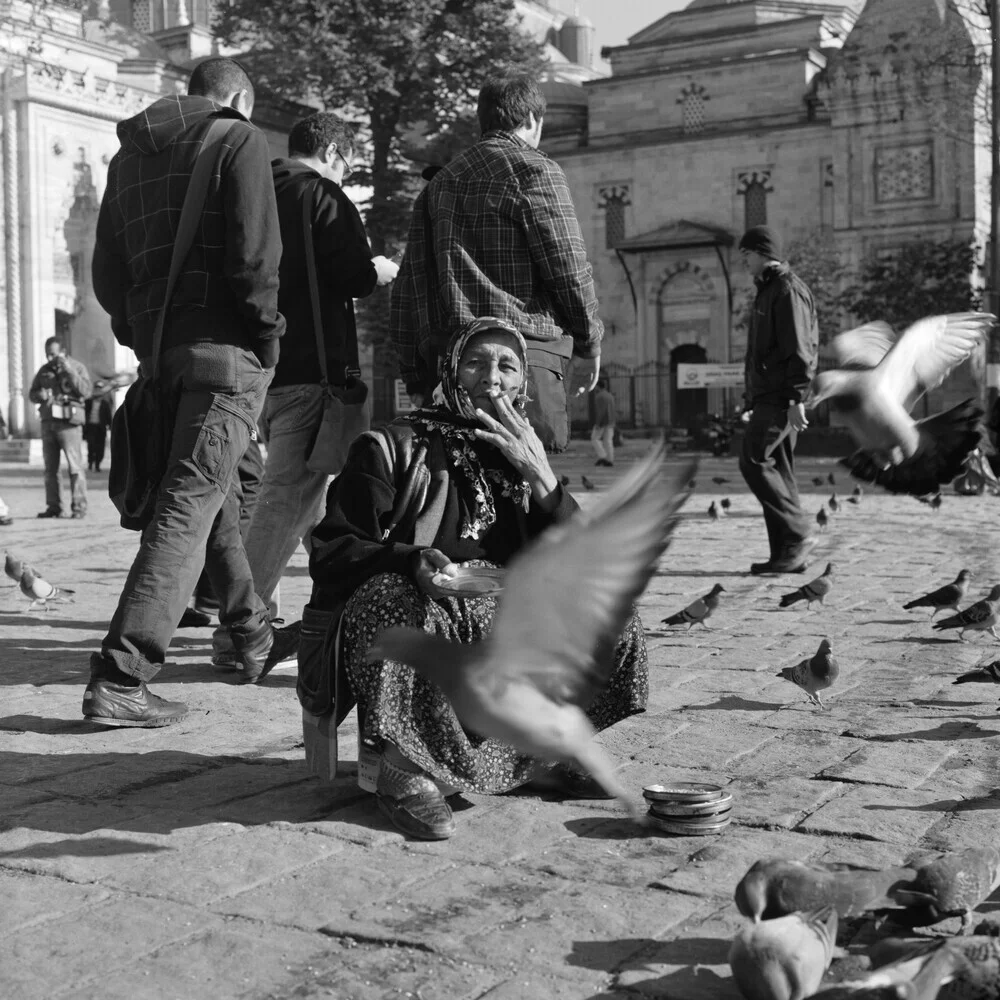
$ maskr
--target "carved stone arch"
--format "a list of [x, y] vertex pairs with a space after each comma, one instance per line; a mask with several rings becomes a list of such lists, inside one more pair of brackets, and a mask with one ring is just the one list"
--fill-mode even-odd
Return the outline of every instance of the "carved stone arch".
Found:
[[651, 299], [651, 304], [657, 305], [661, 303], [670, 283], [680, 276], [689, 277], [693, 285], [699, 289], [702, 297], [708, 300], [714, 299], [716, 292], [715, 280], [701, 266], [689, 260], [684, 260], [668, 266], [660, 273], [658, 280], [654, 284], [655, 292]]

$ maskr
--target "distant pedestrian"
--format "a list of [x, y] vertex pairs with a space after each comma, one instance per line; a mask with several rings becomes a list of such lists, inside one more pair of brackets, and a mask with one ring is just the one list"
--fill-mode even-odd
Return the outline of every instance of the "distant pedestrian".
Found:
[[105, 454], [107, 437], [111, 425], [114, 412], [113, 396], [115, 387], [100, 379], [94, 382], [94, 392], [86, 401], [83, 433], [87, 446], [88, 470], [99, 472]]
[[409, 396], [417, 407], [428, 404], [438, 379], [438, 363], [453, 332], [484, 315], [499, 317], [522, 331], [528, 345], [528, 417], [547, 451], [563, 451], [568, 444], [569, 428], [565, 380], [571, 369], [581, 391], [593, 391], [599, 372], [602, 328], [591, 267], [563, 169], [539, 149], [546, 103], [536, 83], [525, 75], [488, 78], [479, 92], [477, 112], [482, 138], [439, 170], [416, 199], [404, 258], [392, 297], [389, 329]]
[[83, 468], [82, 449], [86, 399], [91, 393], [91, 379], [86, 367], [66, 354], [63, 344], [58, 338], [52, 337], [45, 341], [46, 362], [36, 374], [29, 391], [29, 399], [40, 406], [46, 502], [45, 509], [36, 516], [40, 518], [57, 518], [63, 516], [64, 508], [59, 472], [61, 456], [65, 454], [71, 494], [71, 516], [76, 519], [85, 518], [87, 511], [86, 475]]
[[592, 398], [594, 420], [591, 433], [591, 442], [598, 459], [594, 465], [608, 467], [614, 466], [614, 438], [616, 421], [615, 416], [615, 399], [610, 390], [608, 380], [604, 375], [598, 378], [597, 388]]
[[[751, 573], [793, 573], [805, 570], [805, 560], [816, 540], [809, 535], [809, 522], [802, 509], [794, 469], [794, 436], [808, 426], [802, 399], [816, 370], [818, 335], [816, 310], [810, 290], [782, 259], [780, 239], [771, 228], [760, 226], [749, 229], [738, 244], [745, 266], [754, 279], [756, 294], [751, 315], [745, 366], [746, 427], [739, 467], [751, 491], [762, 505], [771, 550], [767, 561], [751, 564]], [[788, 427], [793, 433], [782, 435]]]

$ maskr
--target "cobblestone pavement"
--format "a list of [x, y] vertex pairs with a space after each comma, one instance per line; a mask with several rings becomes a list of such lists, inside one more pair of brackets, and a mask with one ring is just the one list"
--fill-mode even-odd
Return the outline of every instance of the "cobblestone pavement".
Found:
[[[326, 787], [305, 773], [293, 673], [283, 669], [258, 687], [237, 686], [209, 665], [209, 629], [180, 632], [155, 689], [193, 709], [185, 723], [162, 730], [107, 730], [82, 722], [80, 707], [89, 651], [97, 647], [134, 551], [136, 536], [120, 530], [98, 476], [87, 521], [35, 521], [43, 496], [40, 470], [6, 466], [0, 490], [19, 519], [0, 538], [75, 593], [75, 601], [48, 611], [28, 611], [17, 589], [0, 580], [0, 896], [0, 989], [7, 998], [352, 998], [611, 1000], [624, 997], [735, 998], [725, 955], [740, 918], [731, 900], [736, 881], [756, 858], [775, 855], [888, 866], [918, 851], [995, 842], [1000, 722], [994, 688], [951, 685], [954, 675], [998, 654], [989, 634], [964, 641], [930, 631], [927, 612], [904, 612], [900, 604], [968, 567], [974, 574], [970, 601], [999, 580], [997, 499], [947, 497], [938, 514], [912, 500], [873, 495], [836, 516], [815, 553], [817, 572], [832, 558], [839, 574], [827, 607], [778, 609], [778, 596], [812, 577], [749, 577], [748, 563], [764, 555], [764, 525], [733, 461], [705, 459], [686, 519], [640, 605], [650, 644], [650, 710], [602, 735], [629, 786], [685, 779], [718, 781], [734, 793], [734, 824], [719, 838], [677, 838], [635, 829], [611, 802], [559, 801], [549, 795], [469, 796], [457, 811], [458, 833], [447, 843], [406, 842], [355, 785], [353, 720], [341, 732], [347, 775]], [[828, 636], [843, 670], [825, 713], [813, 710], [799, 690], [775, 675], [811, 652]], [[717, 582], [728, 590], [710, 629], [666, 630], [658, 622]], [[582, 472], [605, 488], [617, 470], [594, 469], [585, 442], [553, 462], [578, 488]], [[836, 466], [814, 459], [799, 468], [808, 508], [815, 512], [831, 493], [810, 483]], [[309, 594], [305, 560], [299, 553], [282, 585], [287, 605], [301, 605]], [[705, 515], [710, 495], [732, 497], [732, 516], [714, 523]], [[635, 459], [642, 445], [630, 442], [619, 465]]]

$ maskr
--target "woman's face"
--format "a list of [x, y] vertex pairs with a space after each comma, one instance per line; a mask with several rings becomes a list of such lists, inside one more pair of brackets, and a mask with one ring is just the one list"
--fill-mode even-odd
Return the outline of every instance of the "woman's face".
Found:
[[493, 399], [501, 392], [513, 403], [521, 388], [524, 374], [517, 341], [511, 334], [498, 330], [483, 332], [470, 339], [461, 356], [458, 367], [459, 385], [468, 392], [474, 406], [492, 416], [496, 416]]

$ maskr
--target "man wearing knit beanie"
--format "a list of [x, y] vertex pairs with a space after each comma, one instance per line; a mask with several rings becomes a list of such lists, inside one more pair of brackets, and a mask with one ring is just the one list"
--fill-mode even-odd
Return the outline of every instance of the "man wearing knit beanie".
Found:
[[[807, 555], [816, 542], [809, 534], [809, 523], [802, 510], [794, 473], [794, 437], [808, 425], [802, 400], [816, 369], [818, 346], [818, 325], [813, 298], [808, 288], [783, 260], [779, 234], [765, 225], [748, 229], [738, 244], [745, 266], [755, 282], [756, 294], [749, 322], [745, 375], [746, 424], [740, 461], [741, 473], [763, 508], [770, 549], [768, 560], [751, 564], [751, 573], [799, 573], [805, 571]], [[781, 436], [788, 427], [795, 434]]]

